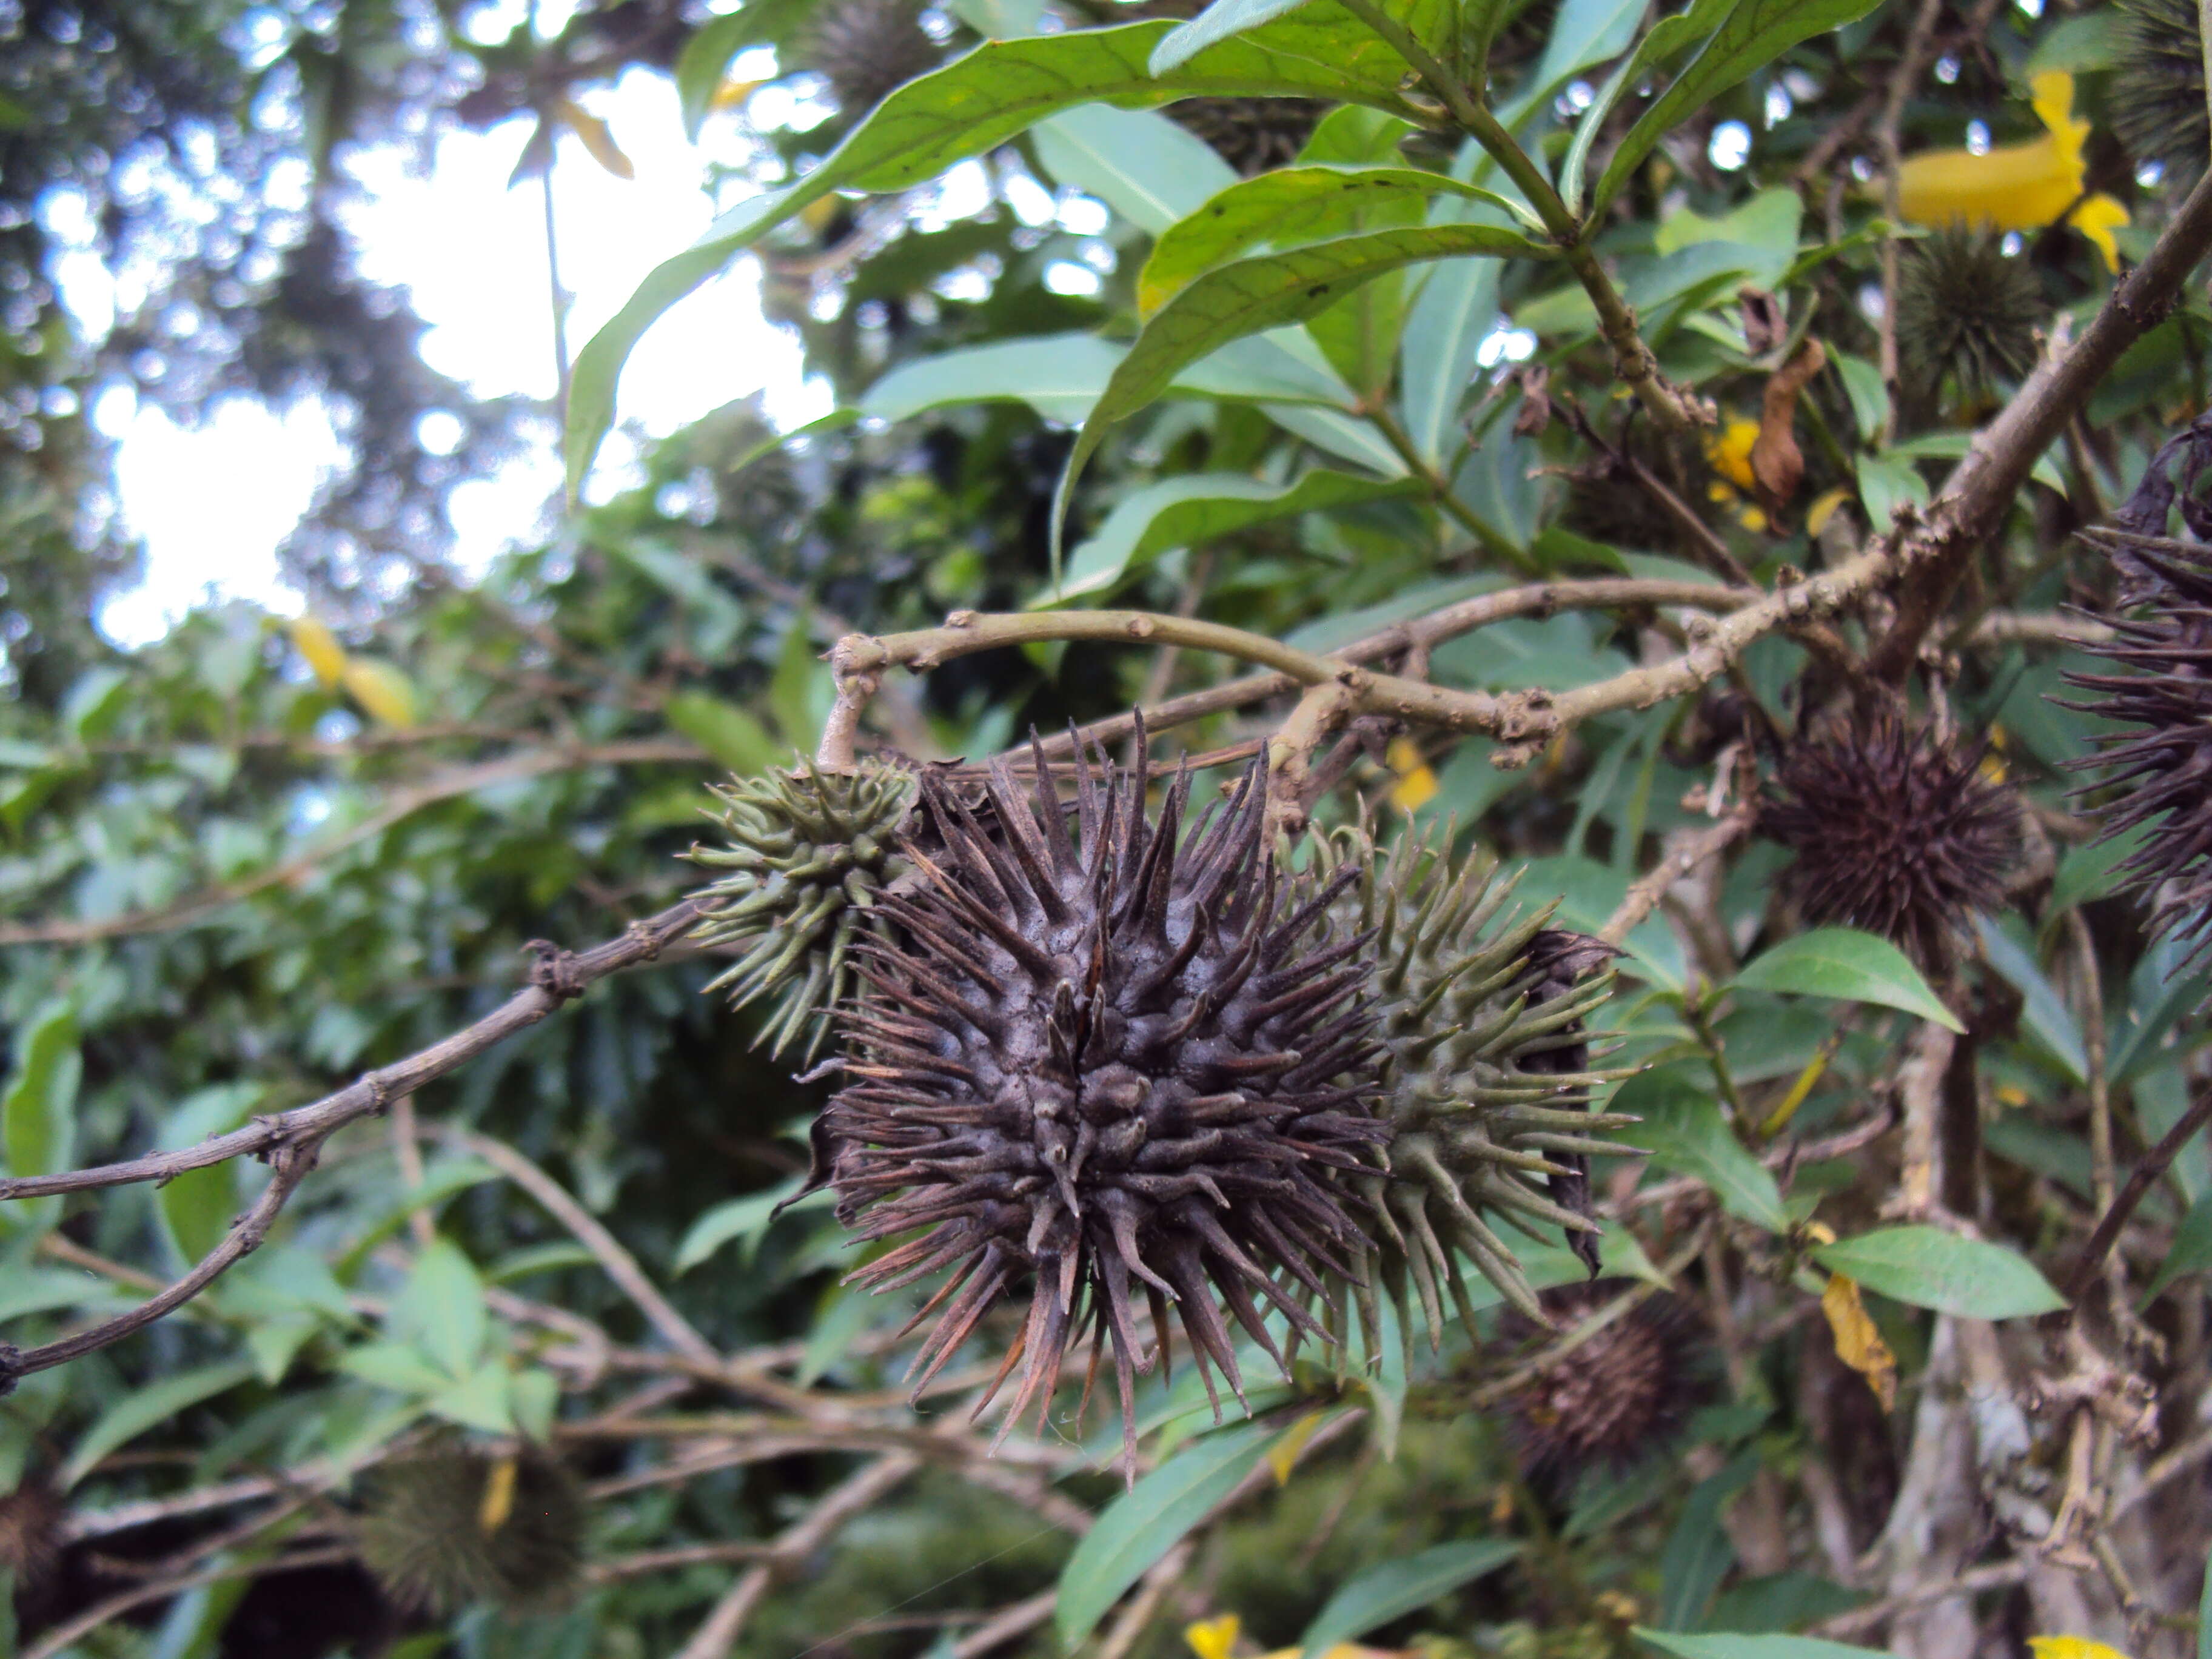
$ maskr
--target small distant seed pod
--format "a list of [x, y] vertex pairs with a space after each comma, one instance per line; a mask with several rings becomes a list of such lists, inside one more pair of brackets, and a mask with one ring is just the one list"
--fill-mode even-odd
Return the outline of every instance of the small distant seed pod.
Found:
[[1954, 226], [1937, 230], [1911, 246], [1900, 261], [1897, 303], [1897, 341], [1902, 369], [1916, 395], [1933, 398], [1946, 378], [1954, 378], [1970, 401], [1991, 396], [2000, 380], [2024, 375], [2035, 361], [2035, 331], [2046, 313], [2040, 286], [2027, 259], [2005, 254], [2002, 235], [1991, 229]]
[[1948, 963], [1979, 911], [1996, 908], [2020, 852], [2020, 807], [2012, 790], [1983, 775], [1984, 744], [1961, 750], [1893, 709], [1853, 716], [1821, 733], [1800, 737], [1787, 751], [1759, 816], [1759, 830], [1796, 854], [1779, 879], [1782, 890], [1811, 922], [1846, 926], [1881, 934], [1931, 971]]
[[[840, 1219], [867, 1240], [907, 1239], [852, 1276], [878, 1291], [950, 1270], [914, 1322], [934, 1321], [912, 1364], [918, 1395], [1003, 1297], [1027, 1291], [1029, 1316], [999, 1380], [1022, 1368], [1000, 1435], [1034, 1406], [1042, 1418], [1073, 1347], [1112, 1364], [1133, 1473], [1135, 1376], [1166, 1357], [1170, 1304], [1211, 1395], [1215, 1368], [1243, 1395], [1230, 1318], [1278, 1363], [1287, 1363], [1262, 1308], [1280, 1313], [1293, 1331], [1322, 1334], [1304, 1303], [1364, 1244], [1354, 1197], [1328, 1180], [1388, 1132], [1365, 1109], [1373, 1079], [1364, 991], [1370, 969], [1358, 945], [1311, 939], [1333, 892], [1280, 876], [1266, 844], [1266, 779], [1258, 764], [1185, 835], [1192, 775], [1177, 772], [1154, 819], [1146, 815], [1149, 772], [1081, 759], [1073, 826], [1040, 748], [1027, 792], [1002, 763], [991, 770], [988, 828], [934, 775], [922, 783], [944, 840], [938, 857], [915, 848], [920, 880], [880, 902], [903, 939], [861, 946], [870, 997], [840, 1018], [856, 1052], [824, 1119]], [[1138, 1299], [1150, 1302], [1152, 1343], [1139, 1334]]]
[[2212, 659], [2212, 550], [2166, 538], [2101, 532], [2093, 538], [2114, 553], [2124, 575], [2123, 603], [2144, 605], [2140, 614], [2108, 616], [2115, 639], [2087, 648], [2125, 672], [2067, 674], [2069, 684], [2097, 694], [2094, 700], [2064, 704], [2133, 729], [2098, 738], [2100, 752], [2079, 766], [2104, 774], [2085, 793], [2112, 792], [2100, 811], [2106, 840], [2144, 828], [2144, 843], [2118, 866], [2152, 902], [2151, 931], [2170, 933], [2188, 949], [2191, 963], [2212, 948], [2212, 679], [2205, 678], [2205, 665]]
[[51, 1485], [37, 1475], [28, 1476], [13, 1491], [0, 1498], [0, 1572], [10, 1573], [19, 1589], [43, 1580], [59, 1557], [61, 1528], [67, 1507]]
[[1164, 113], [1212, 148], [1241, 174], [1249, 177], [1294, 161], [1312, 133], [1325, 106], [1317, 100], [1297, 98], [1202, 96], [1170, 104]]
[[550, 1450], [527, 1445], [514, 1452], [495, 1452], [454, 1442], [374, 1470], [355, 1535], [362, 1560], [396, 1602], [447, 1616], [483, 1601], [517, 1614], [556, 1608], [569, 1599], [580, 1583], [586, 1551], [588, 1504], [580, 1481]]
[[817, 12], [802, 43], [799, 56], [805, 65], [825, 77], [842, 113], [855, 118], [866, 114], [897, 88], [939, 66], [941, 52], [919, 22], [919, 7], [902, 0], [831, 0]]
[[695, 846], [687, 857], [721, 874], [701, 892], [704, 914], [692, 937], [708, 945], [737, 945], [744, 954], [707, 988], [727, 990], [733, 1008], [774, 994], [775, 1007], [756, 1041], [779, 1059], [797, 1044], [811, 1061], [827, 1034], [827, 1011], [850, 991], [854, 939], [868, 928], [876, 897], [905, 867], [896, 842], [915, 795], [915, 773], [870, 759], [851, 775], [817, 772], [804, 763], [790, 772], [776, 770], [715, 788], [725, 842], [716, 847]]
[[2106, 99], [2112, 130], [2136, 162], [2160, 162], [2172, 179], [2191, 179], [2203, 169], [2212, 144], [2212, 128], [2209, 128], [2198, 11], [2196, 0], [2120, 0], [2112, 80]]
[[1371, 999], [1383, 1061], [1376, 1110], [1392, 1130], [1389, 1145], [1369, 1154], [1368, 1169], [1343, 1179], [1370, 1200], [1380, 1248], [1351, 1289], [1371, 1331], [1378, 1289], [1401, 1303], [1408, 1333], [1418, 1313], [1440, 1343], [1447, 1300], [1473, 1316], [1457, 1255], [1465, 1254], [1510, 1304], [1532, 1318], [1542, 1316], [1521, 1263], [1486, 1218], [1502, 1216], [1561, 1227], [1595, 1273], [1597, 1229], [1588, 1199], [1588, 1157], [1641, 1152], [1597, 1137], [1633, 1119], [1589, 1114], [1589, 1089], [1619, 1074], [1589, 1072], [1583, 1019], [1610, 994], [1612, 949], [1589, 937], [1548, 927], [1549, 908], [1525, 916], [1505, 911], [1515, 884], [1494, 879], [1495, 861], [1451, 859], [1448, 839], [1407, 834], [1381, 856], [1362, 832], [1341, 830], [1319, 846], [1322, 866], [1356, 869], [1358, 878], [1332, 905], [1330, 921], [1341, 939], [1368, 938], [1377, 965]]
[[[1703, 1323], [1686, 1304], [1663, 1292], [1645, 1297], [1588, 1339], [1540, 1367], [1504, 1402], [1512, 1427], [1516, 1455], [1526, 1478], [1540, 1490], [1563, 1493], [1593, 1468], [1621, 1474], [1668, 1447], [1696, 1411], [1712, 1401], [1717, 1393], [1711, 1341]], [[1634, 1287], [1632, 1280], [1615, 1279], [1548, 1291], [1540, 1298], [1553, 1330], [1565, 1334]], [[1517, 1343], [1543, 1334], [1525, 1320], [1510, 1316], [1499, 1332], [1503, 1339]]]

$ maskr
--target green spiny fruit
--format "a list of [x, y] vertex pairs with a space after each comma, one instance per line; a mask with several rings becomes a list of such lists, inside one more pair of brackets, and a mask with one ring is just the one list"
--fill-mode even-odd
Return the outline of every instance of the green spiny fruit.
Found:
[[843, 114], [856, 118], [867, 113], [898, 87], [938, 67], [942, 53], [918, 20], [919, 7], [907, 0], [833, 0], [817, 12], [799, 47], [803, 62], [826, 78]]
[[1899, 355], [1912, 386], [1923, 396], [1933, 397], [1947, 375], [1955, 375], [1961, 392], [1971, 399], [1989, 397], [2000, 376], [2019, 377], [2033, 364], [2036, 331], [2046, 312], [2039, 283], [2025, 258], [2008, 256], [1996, 231], [1955, 226], [1937, 230], [1912, 246], [1902, 262], [1899, 281], [1897, 325]]
[[1433, 1343], [1440, 1343], [1447, 1296], [1466, 1319], [1473, 1311], [1455, 1250], [1469, 1257], [1509, 1303], [1540, 1322], [1544, 1315], [1522, 1265], [1484, 1216], [1502, 1214], [1559, 1225], [1595, 1273], [1596, 1228], [1588, 1200], [1587, 1158], [1638, 1152], [1595, 1137], [1633, 1118], [1589, 1113], [1587, 1090], [1621, 1074], [1589, 1071], [1583, 1020], [1607, 997], [1612, 973], [1583, 976], [1614, 953], [1599, 942], [1547, 927], [1551, 907], [1528, 915], [1502, 915], [1514, 883], [1494, 881], [1494, 861], [1450, 859], [1448, 841], [1407, 835], [1384, 857], [1358, 831], [1340, 831], [1322, 848], [1324, 863], [1358, 862], [1362, 878], [1335, 902], [1331, 921], [1351, 936], [1371, 933], [1376, 1039], [1385, 1051], [1376, 1115], [1390, 1124], [1391, 1138], [1350, 1181], [1370, 1202], [1380, 1248], [1350, 1288], [1372, 1352], [1378, 1330], [1376, 1288], [1387, 1291], [1413, 1321], [1408, 1282]]
[[2132, 158], [2164, 164], [2169, 179], [2190, 179], [2203, 169], [2208, 152], [2208, 125], [2203, 63], [2196, 0], [2121, 0], [2113, 78], [2108, 98], [2112, 128]]
[[480, 1602], [491, 1602], [513, 1613], [559, 1607], [580, 1583], [586, 1548], [587, 1500], [574, 1474], [550, 1451], [526, 1445], [518, 1451], [499, 1453], [450, 1441], [425, 1454], [398, 1461], [377, 1470], [356, 1534], [362, 1559], [396, 1601], [446, 1616]]
[[693, 935], [704, 944], [741, 946], [744, 954], [707, 988], [728, 990], [733, 1008], [774, 993], [777, 1000], [757, 1041], [778, 1059], [804, 1036], [805, 1059], [811, 1060], [824, 1038], [828, 1008], [844, 1000], [852, 985], [851, 945], [863, 929], [880, 930], [870, 914], [877, 895], [906, 868], [896, 840], [917, 793], [915, 774], [871, 759], [851, 775], [818, 772], [804, 763], [789, 772], [776, 770], [715, 788], [726, 844], [691, 849], [692, 860], [725, 872], [702, 890], [702, 920]]

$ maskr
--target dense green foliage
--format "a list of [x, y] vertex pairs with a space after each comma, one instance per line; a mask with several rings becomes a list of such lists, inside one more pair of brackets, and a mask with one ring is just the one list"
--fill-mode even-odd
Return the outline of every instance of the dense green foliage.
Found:
[[[186, 1307], [0, 1398], [0, 1654], [969, 1657], [1089, 1644], [1116, 1659], [1276, 1649], [1313, 1632], [1438, 1659], [1820, 1659], [1809, 1630], [1911, 1659], [2020, 1655], [2030, 1636], [2097, 1637], [2138, 1659], [2200, 1652], [2212, 1165], [2200, 1132], [2081, 1268], [2116, 1190], [2204, 1089], [2206, 969], [2096, 838], [2116, 791], [2081, 767], [2114, 730], [2067, 677], [2119, 593], [2107, 549], [2075, 536], [2124, 501], [2204, 407], [2212, 309], [2194, 280], [2130, 308], [2114, 289], [2167, 235], [2184, 271], [2212, 234], [2112, 135], [2148, 72], [2107, 11], [1873, 0], [758, 0], [716, 15], [648, 0], [484, 41], [483, 8], [0, 3], [0, 1169], [14, 1178], [172, 1151], [320, 1098], [491, 1013], [538, 980], [557, 988], [557, 951], [618, 937], [710, 878], [684, 856], [860, 696], [823, 654], [842, 635], [890, 638], [858, 732], [862, 751], [979, 760], [1067, 725], [1354, 647], [1413, 700], [1388, 707], [1333, 661], [1303, 699], [1277, 684], [1164, 729], [1155, 751], [1209, 757], [1201, 789], [1266, 751], [1292, 861], [1426, 834], [1518, 884], [1495, 923], [1521, 950], [1537, 916], [1623, 947], [1603, 1002], [1575, 1002], [1639, 1161], [1601, 1158], [1543, 1123], [1496, 1188], [1511, 1269], [1455, 1255], [1431, 1280], [1423, 1252], [1476, 1238], [1443, 1177], [1399, 1205], [1443, 1242], [1384, 1242], [1344, 1346], [1297, 1349], [1286, 1377], [1251, 1350], [1247, 1396], [1218, 1430], [1190, 1373], [1146, 1378], [1137, 1401], [1143, 1478], [1122, 1483], [1109, 1376], [995, 1457], [963, 1425], [1020, 1327], [995, 1315], [915, 1414], [896, 1385], [933, 1280], [873, 1298], [844, 1285], [857, 1249], [803, 1183], [836, 1080], [752, 924], [676, 944], [494, 1048], [362, 1114], [319, 1152], [264, 1243]], [[566, 410], [482, 401], [436, 374], [403, 297], [356, 269], [341, 209], [360, 149], [513, 119], [526, 182], [553, 149], [605, 146], [577, 101], [629, 69], [672, 76], [695, 130], [741, 125], [755, 141], [745, 175], [709, 181], [734, 206], [577, 355]], [[132, 556], [85, 410], [126, 384], [182, 411], [227, 393], [325, 399], [345, 416], [352, 460], [292, 544], [307, 618], [207, 607], [125, 653], [93, 625]], [[476, 579], [447, 563], [446, 503], [514, 444], [564, 434], [580, 479], [620, 413], [628, 348], [676, 298], [734, 260], [762, 261], [766, 305], [802, 341], [839, 412], [799, 435], [731, 404]], [[1760, 827], [1774, 778], [1852, 708], [1901, 713], [1955, 775], [1978, 770], [1972, 877], [1895, 944], [1842, 925]], [[247, 1158], [174, 1179], [0, 1203], [0, 1340], [27, 1352], [125, 1310], [220, 1248], [272, 1171]], [[589, 1493], [587, 1564], [573, 1583], [515, 1585], [462, 1560], [451, 1574], [362, 1517], [410, 1513], [378, 1483], [465, 1437], [462, 1476], [411, 1498], [499, 1535], [556, 1454]], [[1686, 1428], [1564, 1473], [1530, 1461], [1543, 1401], [1698, 1377]], [[1595, 1215], [1607, 1278], [1592, 1307], [1665, 1291], [1668, 1365], [1576, 1322], [1551, 1333], [1501, 1304], [1580, 1281], [1585, 1263], [1546, 1207]], [[161, 277], [109, 337], [76, 338], [54, 289], [66, 194], [102, 260]], [[2024, 437], [2015, 399], [2035, 354], [2123, 323], [2109, 370]], [[1820, 890], [1894, 878], [1912, 816], [1820, 800], [1853, 850]], [[1421, 984], [1468, 1022], [1513, 1017], [1489, 959], [1447, 999], [1453, 948], [1486, 950], [1490, 917], [1384, 991]], [[1493, 1058], [1431, 1047], [1391, 1009], [1407, 1123]], [[2137, 534], [2207, 534], [2195, 476]], [[1928, 249], [1948, 201], [1990, 228]], [[464, 419], [453, 453], [433, 454], [419, 416]], [[266, 185], [295, 165], [312, 183], [293, 204]]]

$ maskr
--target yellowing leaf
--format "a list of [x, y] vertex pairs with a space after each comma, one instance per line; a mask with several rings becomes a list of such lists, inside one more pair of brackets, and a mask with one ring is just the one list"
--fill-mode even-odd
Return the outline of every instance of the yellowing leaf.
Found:
[[396, 666], [377, 659], [356, 657], [346, 661], [341, 678], [345, 690], [367, 714], [381, 725], [403, 729], [413, 726], [417, 720], [416, 692], [408, 677]]
[[560, 119], [575, 134], [591, 156], [608, 173], [626, 181], [635, 178], [635, 167], [614, 141], [605, 123], [568, 99], [558, 100], [554, 109]]
[[1322, 1422], [1325, 1413], [1316, 1411], [1308, 1414], [1294, 1424], [1267, 1453], [1267, 1460], [1279, 1486], [1286, 1485], [1299, 1456], [1314, 1433]]
[[1440, 785], [1433, 770], [1423, 759], [1419, 749], [1410, 738], [1401, 737], [1393, 740], [1388, 749], [1388, 760], [1397, 778], [1389, 794], [1391, 803], [1401, 810], [1409, 813], [1416, 811], [1437, 794]]
[[348, 654], [328, 626], [311, 616], [302, 616], [289, 624], [292, 641], [325, 689], [337, 689], [348, 663]]
[[2129, 1659], [2127, 1656], [2107, 1644], [2081, 1637], [2063, 1635], [2030, 1638], [2029, 1645], [2036, 1659]]
[[1839, 1359], [1865, 1377], [1886, 1413], [1893, 1408], [1897, 1389], [1896, 1360], [1863, 1305], [1856, 1282], [1838, 1273], [1831, 1276], [1821, 1297], [1821, 1306], [1832, 1332]]
[[1830, 489], [1815, 498], [1808, 508], [1805, 526], [1808, 536], [1818, 537], [1836, 509], [1851, 498], [1852, 491], [1841, 486]]
[[501, 1456], [490, 1468], [477, 1516], [479, 1529], [487, 1535], [497, 1532], [513, 1515], [519, 1462], [514, 1455]]
[[717, 111], [729, 108], [744, 103], [756, 89], [767, 82], [758, 79], [745, 81], [727, 79], [719, 86], [709, 100], [711, 108]]
[[1241, 1629], [1241, 1621], [1236, 1614], [1229, 1613], [1210, 1620], [1194, 1623], [1186, 1627], [1183, 1638], [1198, 1659], [1230, 1659]]

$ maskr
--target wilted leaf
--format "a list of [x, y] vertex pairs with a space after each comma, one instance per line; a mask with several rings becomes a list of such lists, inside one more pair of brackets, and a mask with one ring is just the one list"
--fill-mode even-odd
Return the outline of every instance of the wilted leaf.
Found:
[[1896, 1361], [1864, 1306], [1856, 1283], [1840, 1273], [1832, 1273], [1821, 1296], [1821, 1307], [1832, 1333], [1838, 1358], [1864, 1376], [1886, 1413], [1893, 1408], [1897, 1387]]

